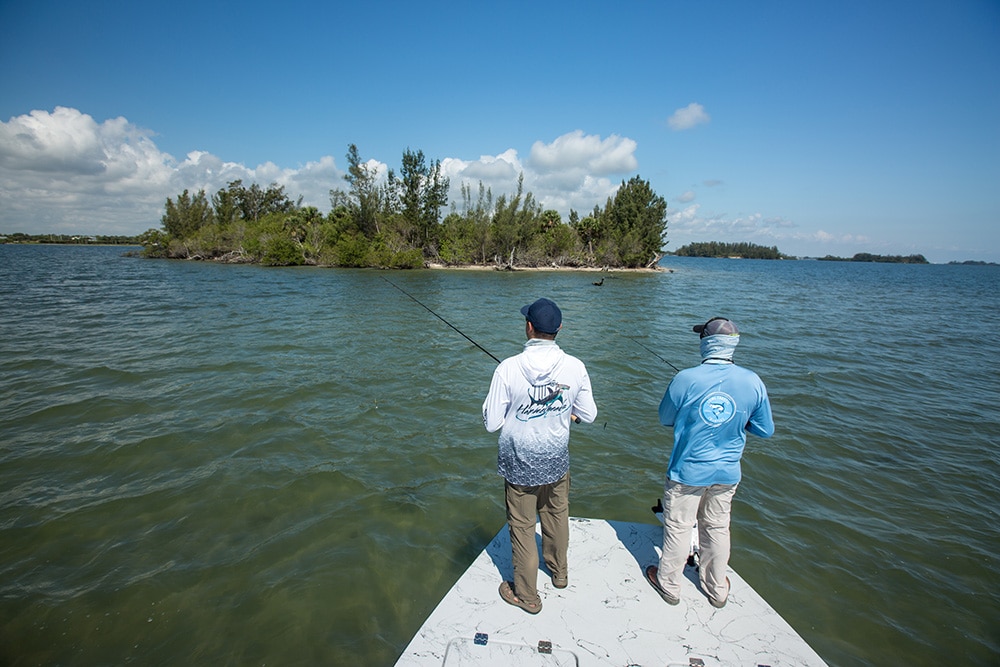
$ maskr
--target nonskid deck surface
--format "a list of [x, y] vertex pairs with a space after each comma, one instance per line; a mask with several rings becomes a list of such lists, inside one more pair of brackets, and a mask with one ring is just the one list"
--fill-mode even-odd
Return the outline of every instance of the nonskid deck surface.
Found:
[[727, 605], [720, 609], [713, 608], [698, 587], [697, 570], [687, 566], [679, 606], [668, 606], [644, 578], [644, 567], [658, 562], [662, 532], [661, 525], [570, 518], [569, 587], [555, 589], [544, 569], [537, 576], [544, 608], [534, 616], [504, 602], [497, 593], [500, 582], [512, 579], [511, 553], [508, 530], [504, 526], [437, 606], [399, 658], [397, 666], [513, 665], [648, 666], [787, 665], [804, 666], [825, 664], [815, 651], [731, 568], [728, 573], [732, 587]]

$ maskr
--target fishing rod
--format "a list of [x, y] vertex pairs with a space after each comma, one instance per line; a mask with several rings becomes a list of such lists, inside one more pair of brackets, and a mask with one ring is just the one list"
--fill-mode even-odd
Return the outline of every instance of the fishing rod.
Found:
[[499, 364], [502, 361], [484, 348], [478, 343], [460, 330], [412, 295], [388, 279], [383, 276], [379, 276], [385, 281], [408, 297], [447, 325], [489, 356]]
[[624, 336], [631, 340], [641, 347], [642, 347], [665, 363], [676, 371], [680, 373], [680, 369], [679, 369], [647, 346], [641, 343], [636, 339], [629, 336]]
[[[391, 281], [383, 276], [379, 276], [385, 281], [408, 297], [443, 322], [489, 356], [499, 364], [501, 361], [495, 356], [470, 337], [442, 317], [423, 303]], [[581, 424], [580, 419], [577, 415], [573, 414], [570, 419], [577, 424]], [[558, 392], [544, 400], [549, 400], [558, 395]], [[607, 421], [603, 426], [607, 427]]]

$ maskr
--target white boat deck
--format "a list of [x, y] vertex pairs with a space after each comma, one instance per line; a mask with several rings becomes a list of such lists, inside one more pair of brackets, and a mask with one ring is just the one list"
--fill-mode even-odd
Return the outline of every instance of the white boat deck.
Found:
[[539, 571], [538, 582], [544, 608], [534, 616], [504, 602], [497, 593], [501, 581], [513, 579], [509, 535], [505, 525], [434, 610], [398, 660], [397, 666], [532, 665], [644, 667], [683, 666], [820, 666], [826, 663], [733, 569], [729, 570], [731, 589], [728, 604], [722, 609], [713, 608], [698, 587], [696, 570], [686, 567], [680, 605], [668, 606], [644, 578], [644, 567], [658, 561], [662, 530], [661, 525], [570, 518], [569, 587], [555, 590], [546, 571]]

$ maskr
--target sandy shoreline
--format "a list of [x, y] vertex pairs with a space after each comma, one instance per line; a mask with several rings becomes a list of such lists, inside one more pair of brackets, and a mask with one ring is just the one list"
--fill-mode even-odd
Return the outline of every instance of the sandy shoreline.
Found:
[[568, 272], [628, 273], [632, 272], [643, 273], [672, 272], [673, 271], [659, 266], [650, 268], [622, 268], [600, 267], [577, 267], [555, 266], [521, 267], [517, 266], [511, 269], [494, 265], [448, 265], [437, 263], [425, 263], [425, 268], [437, 270], [494, 271], [535, 272], [551, 271]]

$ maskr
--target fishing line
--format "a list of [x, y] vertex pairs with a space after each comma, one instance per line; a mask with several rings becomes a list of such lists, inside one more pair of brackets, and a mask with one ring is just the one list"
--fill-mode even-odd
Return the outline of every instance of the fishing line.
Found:
[[661, 356], [651, 349], [638, 341], [634, 338], [628, 336], [624, 336], [631, 340], [641, 347], [642, 347], [665, 363], [676, 371], [680, 373], [680, 369], [679, 369]]
[[442, 317], [423, 303], [394, 283], [383, 276], [379, 276], [385, 281], [408, 297], [443, 322], [493, 359], [499, 364], [502, 361], [484, 348], [478, 343], [449, 322]]
[[[379, 276], [388, 283], [425, 309], [443, 322], [493, 359], [499, 364], [500, 360], [474, 340], [420, 301], [394, 283], [383, 276]], [[575, 414], [570, 417], [575, 424], [581, 424], [580, 419]], [[606, 429], [607, 422], [603, 425]], [[557, 392], [553, 397], [559, 394]], [[545, 400], [551, 400], [551, 396], [550, 398]]]

